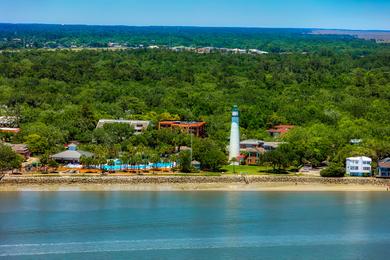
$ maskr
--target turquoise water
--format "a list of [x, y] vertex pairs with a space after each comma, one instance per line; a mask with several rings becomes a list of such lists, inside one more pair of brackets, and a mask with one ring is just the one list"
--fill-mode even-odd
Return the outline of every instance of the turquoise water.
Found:
[[[151, 164], [152, 163], [145, 165], [147, 164], [135, 165], [121, 164], [121, 163], [114, 165], [104, 165], [103, 168], [104, 170], [111, 171], [118, 171], [126, 169], [129, 170], [146, 170], [154, 168], [160, 169], [164, 169], [169, 168], [169, 169], [174, 167], [174, 164], [172, 163], [163, 163], [159, 162], [161, 163]], [[95, 167], [98, 168], [100, 167]]]
[[390, 255], [390, 193], [362, 192], [341, 192], [325, 193], [303, 192], [116, 192], [0, 192], [0, 257], [6, 259], [155, 259], [242, 259], [247, 258], [280, 259], [388, 259]]

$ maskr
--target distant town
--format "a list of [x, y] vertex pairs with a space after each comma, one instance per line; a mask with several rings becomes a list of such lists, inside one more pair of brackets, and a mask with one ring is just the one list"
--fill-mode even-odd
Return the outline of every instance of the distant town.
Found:
[[[73, 44], [69, 46], [65, 46], [61, 44], [54, 41], [44, 43], [42, 49], [51, 50], [74, 50], [74, 51], [86, 49], [86, 50], [90, 49], [94, 50], [98, 49], [107, 50], [160, 50], [168, 50], [176, 52], [192, 52], [200, 54], [220, 53], [243, 54], [261, 55], [270, 53], [262, 50], [254, 49], [228, 48], [208, 47], [175, 46], [172, 47], [164, 45], [144, 45], [142, 44], [134, 46], [130, 46], [127, 44], [123, 44], [114, 42], [110, 42], [106, 44], [106, 46], [97, 47], [93, 47], [85, 45], [81, 45]], [[10, 41], [10, 42], [22, 44], [23, 48], [29, 49], [30, 48], [34, 48], [33, 42], [25, 43], [23, 39], [18, 38], [8, 39], [5, 38], [4, 41]]]

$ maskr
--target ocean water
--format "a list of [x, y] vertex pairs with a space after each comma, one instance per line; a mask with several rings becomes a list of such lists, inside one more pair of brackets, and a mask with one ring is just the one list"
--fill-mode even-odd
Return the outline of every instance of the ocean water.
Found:
[[199, 192], [65, 192], [0, 192], [0, 258], [9, 259], [264, 259], [390, 259], [390, 192]]

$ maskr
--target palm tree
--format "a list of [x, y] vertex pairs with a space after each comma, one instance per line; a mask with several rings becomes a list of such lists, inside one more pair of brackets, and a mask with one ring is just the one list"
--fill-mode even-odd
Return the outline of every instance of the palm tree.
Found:
[[169, 157], [170, 162], [174, 165], [171, 166], [176, 165], [177, 165], [178, 156], [175, 154], [171, 154]]
[[110, 166], [110, 170], [112, 171], [112, 166], [116, 165], [115, 164], [115, 161], [111, 159], [108, 161], [108, 166]]
[[155, 152], [153, 152], [150, 157], [150, 160], [153, 165], [153, 173], [155, 173], [154, 170], [155, 169], [157, 168], [157, 163], [160, 162], [160, 158], [161, 159], [159, 155], [160, 154], [158, 154]]
[[131, 166], [131, 172], [132, 172], [134, 168], [133, 166], [137, 165], [136, 164], [136, 156], [135, 154], [133, 155], [129, 155], [129, 163]]
[[108, 163], [107, 162], [107, 161], [106, 157], [102, 155], [99, 155], [96, 157], [96, 161], [99, 166], [99, 167], [103, 174], [104, 170], [104, 164]]
[[134, 162], [136, 166], [137, 170], [137, 173], [141, 172], [140, 171], [140, 165], [142, 162], [142, 158], [141, 154], [137, 153], [134, 157]]
[[47, 173], [48, 171], [48, 166], [50, 159], [50, 155], [47, 153], [46, 153], [42, 155], [40, 159], [40, 161], [44, 168], [44, 172]]
[[97, 146], [95, 150], [95, 163], [99, 165], [99, 167], [103, 174], [104, 170], [103, 167], [106, 162], [107, 164], [107, 156], [108, 152], [106, 148], [102, 146]]
[[150, 157], [150, 153], [148, 149], [145, 149], [142, 155], [142, 163], [144, 164], [145, 168], [144, 170], [146, 171], [147, 169], [147, 165], [148, 165], [150, 161], [149, 159]]
[[125, 165], [126, 165], [125, 168], [125, 170], [128, 170], [128, 165], [130, 160], [130, 156], [129, 153], [125, 152], [122, 152], [120, 157], [120, 161], [122, 162], [121, 170], [123, 170], [122, 166]]
[[88, 169], [94, 162], [93, 158], [92, 157], [82, 156], [81, 155], [80, 162], [83, 166], [83, 167]]

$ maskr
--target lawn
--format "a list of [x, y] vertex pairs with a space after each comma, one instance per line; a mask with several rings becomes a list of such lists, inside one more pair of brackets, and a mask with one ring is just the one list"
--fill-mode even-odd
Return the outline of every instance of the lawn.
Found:
[[[222, 168], [223, 172], [226, 174], [233, 174], [234, 172], [234, 167], [235, 169], [235, 173], [238, 174], [258, 175], [267, 175], [274, 174], [276, 173], [272, 173], [273, 168], [269, 166], [253, 166], [243, 165], [237, 166], [227, 165]], [[288, 174], [296, 174], [290, 170], [292, 170], [293, 169], [288, 169]]]
[[272, 167], [262, 166], [251, 166], [245, 165], [235, 166], [229, 165], [223, 167], [223, 171], [227, 174], [233, 174], [234, 172], [234, 167], [235, 169], [235, 173], [238, 174], [266, 174], [267, 169], [268, 170], [272, 170]]

